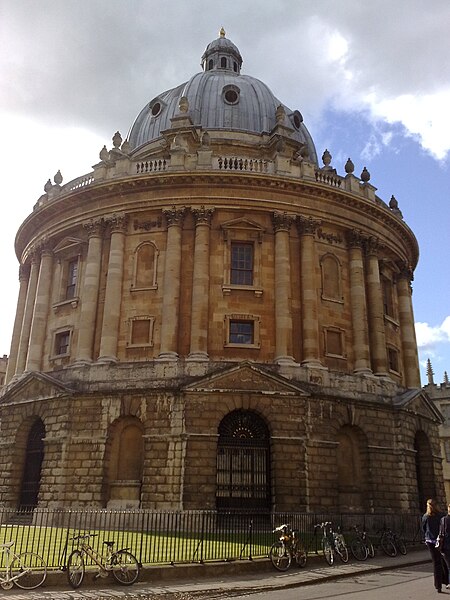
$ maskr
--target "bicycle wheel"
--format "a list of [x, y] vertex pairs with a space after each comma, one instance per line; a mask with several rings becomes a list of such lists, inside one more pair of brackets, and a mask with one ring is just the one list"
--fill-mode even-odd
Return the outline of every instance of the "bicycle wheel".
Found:
[[294, 554], [296, 562], [297, 565], [302, 568], [306, 566], [307, 559], [307, 555], [306, 550], [304, 546], [301, 542], [298, 542], [295, 547]]
[[375, 548], [373, 543], [369, 537], [367, 536], [366, 535], [365, 542], [368, 552], [368, 557], [370, 558], [374, 558], [375, 554]]
[[403, 555], [406, 555], [407, 553], [407, 548], [405, 543], [403, 539], [399, 537], [396, 537], [395, 540], [395, 544], [398, 551], [399, 552]]
[[381, 536], [380, 545], [382, 550], [387, 556], [394, 557], [397, 555], [397, 549], [392, 540], [388, 535], [384, 534]]
[[347, 546], [343, 540], [338, 540], [336, 544], [336, 549], [339, 555], [341, 560], [343, 563], [347, 563], [349, 559], [348, 549]]
[[69, 584], [73, 589], [77, 589], [81, 584], [83, 580], [85, 572], [85, 566], [83, 556], [81, 550], [74, 550], [69, 556], [67, 563], [67, 575]]
[[271, 547], [269, 551], [269, 557], [273, 565], [276, 569], [280, 571], [284, 571], [288, 570], [291, 564], [292, 560], [291, 554], [286, 547], [282, 542], [279, 541], [274, 543]]
[[334, 551], [331, 545], [329, 540], [327, 538], [323, 538], [321, 543], [322, 547], [322, 551], [325, 558], [325, 559], [330, 566], [333, 565], [334, 561]]
[[139, 574], [139, 563], [135, 556], [130, 552], [126, 550], [119, 550], [111, 556], [112, 573], [117, 582], [123, 585], [132, 585], [137, 581]]
[[364, 542], [359, 538], [354, 538], [350, 545], [350, 549], [353, 556], [356, 560], [361, 561], [365, 561], [368, 557], [368, 548]]
[[14, 583], [21, 589], [33, 589], [42, 585], [46, 578], [47, 572], [47, 567], [42, 557], [37, 554], [30, 552], [24, 552], [17, 556], [15, 556], [11, 564], [11, 575], [18, 578], [14, 579]]

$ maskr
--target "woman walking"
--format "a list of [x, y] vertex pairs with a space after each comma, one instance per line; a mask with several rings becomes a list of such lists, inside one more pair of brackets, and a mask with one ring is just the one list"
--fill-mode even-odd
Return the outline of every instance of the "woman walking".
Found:
[[445, 515], [439, 509], [438, 505], [434, 499], [428, 499], [426, 511], [422, 518], [422, 528], [424, 535], [426, 544], [429, 550], [433, 564], [434, 580], [434, 585], [438, 593], [442, 593], [442, 586], [449, 584], [449, 571], [446, 563], [443, 559], [440, 549], [435, 546], [440, 532], [441, 520]]

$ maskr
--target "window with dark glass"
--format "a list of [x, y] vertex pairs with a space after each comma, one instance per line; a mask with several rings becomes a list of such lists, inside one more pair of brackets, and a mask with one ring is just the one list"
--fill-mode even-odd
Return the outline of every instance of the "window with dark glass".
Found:
[[61, 355], [65, 355], [69, 353], [70, 336], [70, 331], [62, 331], [64, 332], [57, 333], [55, 337], [55, 355], [57, 356]]
[[388, 359], [389, 369], [392, 371], [399, 372], [399, 363], [398, 352], [397, 350], [392, 348], [388, 348]]
[[227, 59], [224, 57], [222, 57], [221, 60], [221, 68], [226, 68], [227, 66]]
[[75, 297], [76, 288], [78, 273], [78, 259], [69, 262], [68, 267], [68, 273], [66, 291], [66, 299], [68, 300]]
[[254, 321], [235, 321], [230, 321], [229, 342], [235, 344], [254, 344]]
[[231, 247], [231, 274], [230, 283], [238, 285], [253, 285], [253, 244], [237, 243], [233, 243]]
[[383, 276], [381, 279], [383, 298], [384, 310], [384, 314], [391, 317], [394, 317], [393, 292], [393, 285], [392, 281]]

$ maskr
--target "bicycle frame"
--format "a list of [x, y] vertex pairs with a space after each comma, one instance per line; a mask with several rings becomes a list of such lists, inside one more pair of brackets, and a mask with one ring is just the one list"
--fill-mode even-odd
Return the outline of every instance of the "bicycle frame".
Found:
[[86, 555], [99, 567], [101, 571], [108, 572], [114, 569], [110, 563], [111, 557], [113, 553], [111, 545], [107, 545], [108, 551], [106, 556], [100, 552], [95, 550], [88, 541], [81, 541], [80, 546], [80, 550]]
[[2, 587], [6, 584], [12, 584], [23, 576], [27, 574], [29, 571], [25, 570], [13, 576], [11, 574], [11, 565], [12, 561], [16, 558], [20, 559], [19, 555], [12, 551], [11, 549], [15, 542], [12, 541], [5, 544], [0, 544], [0, 554], [5, 554], [5, 576], [0, 575], [0, 584]]

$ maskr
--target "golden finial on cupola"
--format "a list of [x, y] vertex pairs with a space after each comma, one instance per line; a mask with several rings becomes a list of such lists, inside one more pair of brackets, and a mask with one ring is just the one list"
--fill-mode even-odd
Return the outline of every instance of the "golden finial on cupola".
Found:
[[221, 38], [224, 38], [226, 33], [223, 27], [222, 26], [219, 33]]

